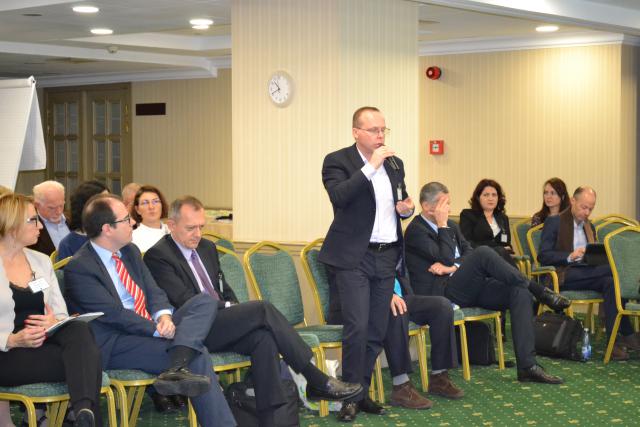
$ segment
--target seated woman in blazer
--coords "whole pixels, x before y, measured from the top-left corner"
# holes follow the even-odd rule
[[[513,265],[510,228],[509,219],[505,212],[506,199],[500,184],[494,180],[488,179],[483,179],[477,185],[469,202],[471,209],[463,209],[460,215],[460,229],[465,239],[469,241],[473,248],[480,246],[490,246]]]

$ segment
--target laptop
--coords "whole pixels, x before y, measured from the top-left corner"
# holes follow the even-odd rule
[[[608,259],[606,253],[605,248],[603,243],[591,243],[587,244],[584,256],[582,262],[588,265],[595,266],[600,265],[604,265],[608,264]]]

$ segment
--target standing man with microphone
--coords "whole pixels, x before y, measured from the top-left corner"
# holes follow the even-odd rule
[[[352,422],[359,411],[380,415],[384,414],[384,409],[368,397],[368,390],[375,361],[383,346],[397,265],[401,263],[400,271],[404,271],[402,230],[400,220],[413,214],[414,204],[405,189],[403,162],[394,156],[395,152],[385,145],[385,138],[390,131],[381,112],[376,107],[361,107],[353,113],[352,131],[356,144],[326,155],[322,170],[323,183],[333,206],[334,219],[326,236],[319,258],[327,267],[336,284],[340,297],[343,323],[343,381],[362,384],[363,392],[351,400],[345,401],[338,416],[339,421]]]

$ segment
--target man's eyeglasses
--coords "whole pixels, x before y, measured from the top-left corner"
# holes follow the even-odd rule
[[[148,207],[149,205],[153,205],[155,206],[161,204],[161,200],[158,198],[154,198],[156,199],[149,200],[145,200],[138,202],[139,206]]]
[[[34,216],[29,218],[25,221],[27,223],[25,224],[30,224],[37,225],[39,221],[39,219],[37,215]]]
[[[131,221],[130,215],[127,215],[125,218],[118,220],[115,221],[110,224],[115,226],[120,223],[129,223],[130,225],[130,219]]]
[[[388,136],[391,130],[391,129],[385,127],[383,128],[379,128],[376,127],[367,129],[360,128],[356,128],[367,132],[373,136],[378,136],[381,132],[384,136]]]

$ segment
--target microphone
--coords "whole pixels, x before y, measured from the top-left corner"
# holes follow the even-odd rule
[[[400,169],[398,164],[395,158],[395,156],[391,156],[385,159],[389,164],[393,170],[398,171]]]

